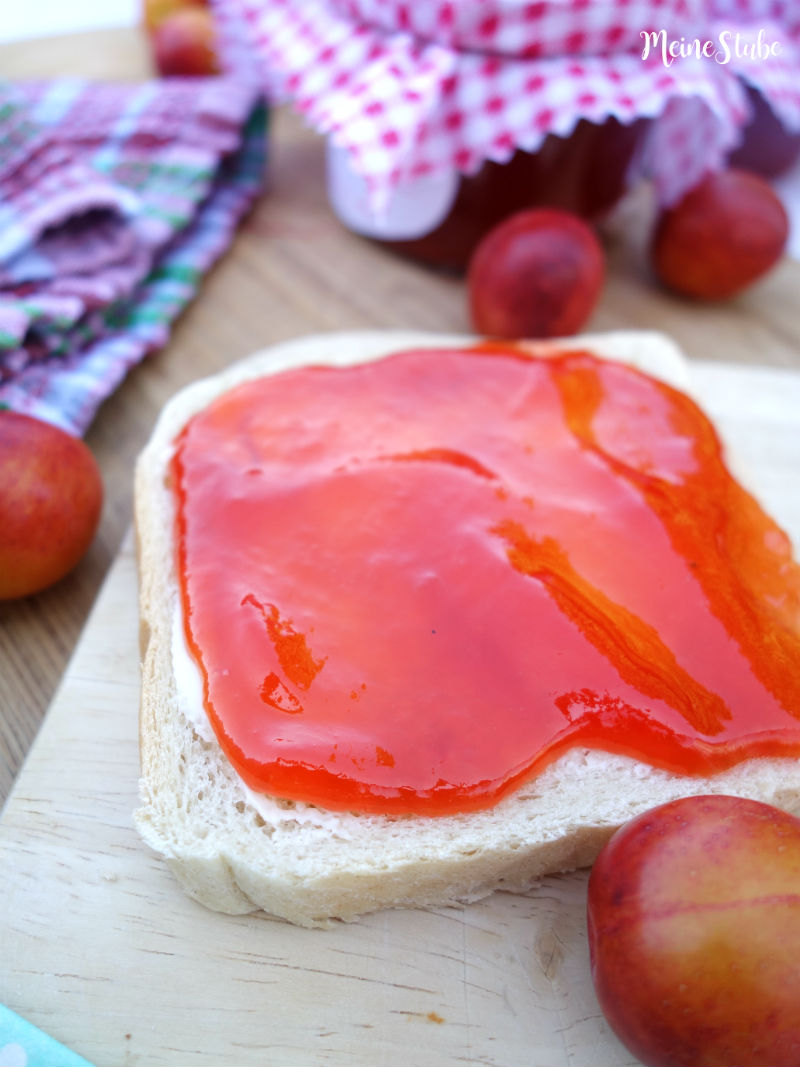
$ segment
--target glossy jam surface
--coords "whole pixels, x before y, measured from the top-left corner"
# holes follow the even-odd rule
[[[308,367],[249,382],[224,395],[190,422],[178,441],[171,474],[178,505],[179,562],[187,643],[204,676],[206,708],[221,745],[244,780],[256,790],[337,809],[435,814],[485,807],[575,743],[620,752],[687,775],[723,768],[749,755],[800,754],[800,575],[787,538],[727,472],[713,427],[688,398],[640,373],[578,352],[544,359],[490,346],[466,351],[415,351],[348,368]]]

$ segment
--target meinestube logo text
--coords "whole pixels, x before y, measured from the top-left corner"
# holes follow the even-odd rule
[[[665,66],[670,66],[676,59],[685,58],[707,59],[723,65],[730,63],[732,59],[745,59],[765,61],[778,57],[782,51],[781,41],[776,40],[770,41],[763,27],[755,35],[723,30],[714,38],[670,38],[665,29],[654,31],[641,31],[640,35],[643,41],[642,59],[646,60],[652,55],[658,55]]]

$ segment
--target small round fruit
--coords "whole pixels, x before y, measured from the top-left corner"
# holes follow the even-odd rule
[[[207,0],[142,0],[142,20],[145,30],[150,33],[169,16],[180,10],[190,7],[207,8],[208,4]]]
[[[29,595],[50,586],[72,570],[88,549],[98,526],[103,498],[102,479],[94,457],[83,441],[48,423],[16,412],[0,409],[0,600]]]
[[[589,318],[601,293],[605,276],[605,263],[602,248],[592,228],[576,215],[556,209],[531,209],[512,215],[490,231],[479,244],[469,264],[467,282],[472,325],[478,333],[501,338],[545,338],[571,335],[577,332]]]
[[[153,53],[157,69],[162,76],[181,76],[188,77],[216,75],[221,71],[216,48],[216,36],[213,18],[210,11],[197,7],[187,7],[171,14],[156,26],[152,34]]]
[[[673,207],[662,212],[656,225],[651,248],[651,258],[656,275],[666,287],[680,294],[699,299],[715,300],[728,298],[742,291],[770,270],[780,259],[788,239],[789,227],[787,214],[780,200],[769,184],[760,176],[741,170],[731,169],[708,176]]]
[[[729,796],[691,796],[654,808],[624,825],[609,841],[592,868],[588,892],[588,929],[592,975],[598,999],[609,1024],[623,1043],[642,1063],[656,1067],[782,1067],[800,1064],[800,819],[766,804]]]

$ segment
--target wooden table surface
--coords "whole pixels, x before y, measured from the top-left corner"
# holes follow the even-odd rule
[[[326,201],[321,141],[286,112],[273,119],[268,183],[259,204],[241,228],[232,249],[206,279],[196,301],[179,322],[167,347],[137,367],[99,412],[85,439],[100,463],[107,496],[99,533],[88,555],[69,577],[39,596],[0,605],[0,802],[5,800],[65,670],[89,612],[132,520],[131,481],[134,462],[164,401],[181,386],[271,342],[315,331],[375,327],[465,331],[468,327],[463,283],[407,262],[346,232],[332,215]],[[644,248],[652,212],[646,194],[640,189],[602,229],[610,266],[605,294],[590,324],[590,329],[651,328],[666,330],[681,344],[690,358],[800,368],[800,265],[788,261],[740,299],[718,306],[695,306],[661,293],[648,276]],[[0,46],[0,73],[9,79],[78,75],[95,78],[143,78],[152,75],[146,45],[139,31],[123,29]]]

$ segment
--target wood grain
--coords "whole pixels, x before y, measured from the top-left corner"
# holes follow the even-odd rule
[[[462,331],[468,328],[463,283],[404,261],[344,230],[329,211],[325,191],[322,142],[291,115],[281,111],[273,117],[268,184],[263,197],[241,229],[230,252],[205,280],[197,300],[181,319],[167,347],[138,367],[100,410],[86,437],[105,476],[106,498],[99,534],[87,557],[68,578],[39,596],[0,605],[0,803],[6,797],[70,658],[91,607],[131,521],[131,480],[134,461],[164,401],[179,387],[273,341],[321,330],[377,326]],[[662,329],[672,334],[691,357],[800,368],[800,265],[787,262],[740,300],[715,307],[691,305],[661,294],[648,276],[644,251],[652,209],[645,189],[630,198],[603,229],[610,265],[606,292],[590,325],[592,329],[639,327]],[[82,34],[0,47],[0,69],[6,78],[37,78],[67,75],[95,78],[142,78],[152,75],[144,36],[136,29]]]
[[[184,897],[162,863],[145,849],[131,827],[136,804],[138,675],[136,641],[136,579],[130,531],[132,466],[165,399],[185,383],[271,342],[319,330],[378,326],[462,331],[467,325],[462,282],[406,263],[342,230],[326,206],[321,142],[283,111],[274,117],[268,187],[228,254],[208,278],[165,349],[138,367],[103,406],[87,437],[104,473],[107,497],[99,536],[88,556],[70,578],[40,596],[0,607],[0,798],[17,782],[0,820],[0,1000],[102,1067],[193,1065],[428,1067],[587,1064],[626,1067],[632,1063],[602,1021],[589,984],[584,924],[585,874],[549,879],[536,892],[518,898],[500,894],[462,911],[389,912],[328,931],[304,931],[261,917],[228,917],[210,914]],[[664,296],[647,276],[645,246],[652,206],[641,189],[603,229],[610,264],[608,285],[590,328],[648,327],[671,332],[692,360],[742,363],[742,371],[695,365],[713,413],[744,446],[764,494],[797,537],[800,533],[797,489],[800,383],[797,375],[749,371],[746,364],[800,369],[799,266],[788,262],[741,300],[718,307],[698,307]],[[89,76],[138,78],[148,75],[147,49],[137,32],[120,31],[0,48],[0,68],[7,77]],[[21,774],[17,774],[49,705],[50,713]]]
[[[327,930],[303,930],[259,915],[230,917],[209,912],[185,897],[164,864],[138,840],[131,821],[137,801],[139,691],[135,562],[129,537],[109,575],[48,716],[0,820],[0,1001],[101,1067],[522,1067],[634,1067],[635,1063],[610,1033],[591,990],[585,922],[586,872],[548,879],[527,895],[498,894],[464,909],[381,913]],[[726,436],[739,442],[742,460],[775,514],[800,542],[800,495],[792,491],[800,465],[800,374],[698,363],[693,366],[694,386]]]

